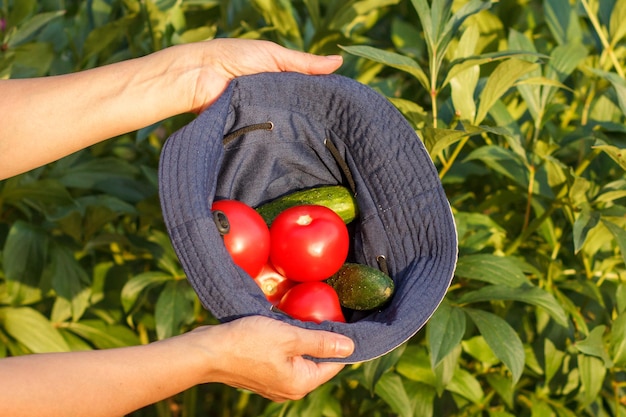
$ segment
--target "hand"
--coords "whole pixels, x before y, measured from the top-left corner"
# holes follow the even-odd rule
[[[174,46],[146,56],[71,74],[27,79],[0,80],[0,113],[4,117],[0,130],[0,179],[32,169],[104,140],[145,127],[177,114],[202,111],[212,104],[222,93],[232,79],[238,76],[264,72],[294,71],[309,74],[326,74],[335,70],[343,63],[340,56],[323,57],[287,49],[272,42],[238,39],[218,39],[209,41]]]
[[[206,42],[207,47],[201,64],[191,111],[200,112],[211,104],[221,93],[232,79],[239,76],[265,72],[298,72],[312,75],[327,74],[336,70],[342,65],[342,57],[338,55],[320,56],[288,49],[269,41],[254,41],[242,39],[217,39]]]
[[[307,330],[265,317],[251,316],[222,325],[199,328],[190,333],[203,338],[202,346],[209,354],[209,370],[205,382],[220,382],[235,387],[247,389],[274,401],[282,401],[299,399],[336,375],[345,365],[331,362],[317,363],[303,357],[303,355],[320,358],[338,358],[350,356],[354,348],[353,340],[341,335],[324,331]]]

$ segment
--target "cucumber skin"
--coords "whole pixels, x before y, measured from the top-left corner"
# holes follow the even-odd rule
[[[354,310],[371,310],[381,306],[389,300],[394,292],[394,283],[391,278],[377,269],[365,265],[353,263],[346,263],[341,267],[339,271],[327,280],[327,283],[334,288],[338,295],[342,306]]]
[[[338,214],[346,224],[350,223],[356,218],[358,211],[355,198],[349,189],[340,185],[333,185],[331,186],[322,186],[304,190],[296,191],[273,200],[256,208],[257,212],[263,217],[268,226],[272,223],[276,216],[286,209],[298,205],[307,205],[311,204],[320,205],[330,208]]]

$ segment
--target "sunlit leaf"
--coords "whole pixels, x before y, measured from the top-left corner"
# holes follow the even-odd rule
[[[610,44],[614,46],[623,39],[626,35],[626,25],[623,24],[626,20],[626,0],[617,0],[614,5],[613,9],[610,16],[609,32],[610,36]]]
[[[626,313],[622,311],[614,321],[612,322],[610,334],[610,352],[612,360],[616,366],[624,366],[626,363]]]
[[[475,121],[475,124],[480,124],[486,116],[492,105],[498,100],[524,75],[536,69],[538,64],[518,59],[509,59],[499,64],[487,79],[485,86],[481,92],[480,97],[480,101]]]
[[[432,159],[434,159],[440,152],[464,138],[470,135],[466,131],[456,130],[426,127],[421,132],[423,141]]]
[[[484,397],[484,392],[479,382],[474,375],[462,368],[458,368],[455,373],[453,378],[447,386],[447,390],[463,397],[475,404],[480,404]]]
[[[589,333],[586,338],[580,341],[576,342],[575,346],[579,352],[602,359],[606,367],[611,367],[612,363],[609,357],[604,344],[604,334],[606,330],[606,326],[600,325],[593,328]]]
[[[5,308],[0,308],[0,323],[5,331],[12,337],[24,345],[33,353],[56,352],[61,352],[68,351],[69,347],[63,337],[47,318],[39,312],[29,307],[23,307],[17,308],[7,307]]]
[[[578,360],[578,368],[580,375],[580,381],[582,386],[583,394],[581,405],[586,406],[593,402],[597,397],[603,385],[606,373],[606,369],[603,364],[602,360],[594,356],[580,354],[577,356]]]
[[[573,227],[573,231],[574,249],[577,254],[584,245],[588,232],[597,225],[600,219],[600,214],[596,211],[592,210],[588,208],[583,208],[576,218]]]
[[[606,144],[606,143],[600,140],[597,140],[593,147],[601,150],[614,160],[622,169],[626,170],[626,149]]]
[[[434,388],[437,386],[435,375],[431,365],[427,350],[423,347],[409,344],[404,353],[398,362],[395,370],[401,375],[410,380],[426,384]]]
[[[597,75],[604,78],[610,82],[614,89],[617,95],[618,104],[623,114],[626,115],[626,80],[614,73],[609,72],[594,68],[589,69]],[[623,162],[621,167],[624,167]]]
[[[623,259],[626,264],[626,230],[618,225],[612,222],[602,218],[603,225],[611,232],[615,239],[618,245]]]
[[[120,325],[110,325],[100,320],[81,320],[81,321],[68,323],[65,328],[87,340],[99,349],[105,349],[130,346],[139,344],[139,337],[130,328]]]
[[[378,396],[389,405],[394,412],[394,415],[405,417],[412,417],[414,414],[411,402],[401,379],[399,375],[392,373],[384,374],[376,385],[375,391]]]
[[[458,299],[458,303],[465,304],[488,301],[506,300],[523,302],[543,308],[559,324],[565,327],[569,325],[567,317],[563,308],[550,293],[538,287],[532,286],[524,286],[516,288],[500,285],[491,285],[466,293]]]
[[[525,284],[531,284],[516,262],[508,257],[485,254],[477,254],[475,255],[467,255],[459,257],[455,274],[460,277],[487,282],[498,285],[505,285],[511,287],[518,287]]]
[[[430,91],[429,79],[421,67],[415,60],[400,54],[364,45],[357,45],[355,46],[340,46],[342,49],[351,54],[372,60],[400,70],[408,73],[415,77],[426,90]]]
[[[148,272],[142,273],[130,279],[123,287],[121,293],[121,302],[123,307],[126,312],[130,311],[135,304],[142,293],[153,286],[164,283],[173,279],[172,275],[157,271]]]
[[[517,383],[522,373],[525,361],[525,355],[523,346],[519,337],[513,328],[504,320],[492,313],[484,311],[472,309],[463,310],[468,314],[493,352],[507,367],[511,371],[513,383]]]
[[[41,297],[42,288],[40,288],[41,277],[46,260],[48,245],[48,238],[44,231],[36,226],[20,220],[14,223],[9,231],[2,253],[2,263],[6,280],[6,292],[11,303],[18,304],[35,301]]]

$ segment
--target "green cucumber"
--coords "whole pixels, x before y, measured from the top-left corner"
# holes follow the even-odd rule
[[[340,270],[326,281],[336,291],[342,306],[354,310],[371,310],[381,306],[387,302],[393,294],[394,290],[394,282],[389,276],[379,270],[366,265],[351,263],[345,263]]]
[[[257,212],[261,215],[267,224],[271,225],[276,216],[286,209],[298,205],[306,205],[313,204],[325,206],[336,212],[342,219],[347,224],[354,220],[357,215],[357,208],[356,201],[351,191],[346,187],[339,185],[332,185],[330,186],[321,186],[309,189],[301,190],[285,195],[262,205],[256,208]]]

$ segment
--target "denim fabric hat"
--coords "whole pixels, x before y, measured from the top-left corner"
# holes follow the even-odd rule
[[[450,285],[457,258],[457,235],[449,204],[432,161],[412,127],[388,100],[370,88],[348,78],[337,75],[311,76],[293,73],[265,73],[236,78],[215,103],[190,123],[172,135],[163,147],[159,171],[160,195],[164,218],[173,245],[190,282],[203,304],[219,321],[226,322],[248,315],[263,315],[309,329],[321,329],[341,333],[355,340],[355,351],[350,357],[333,361],[352,363],[370,360],[391,351],[415,335],[435,311]],[[342,184],[354,190],[360,214],[351,224],[352,241],[349,261],[386,269],[394,281],[396,294],[384,308],[348,318],[348,323],[326,322],[318,324],[296,320],[274,310],[250,276],[232,262],[214,222],[210,207],[215,199],[238,199],[254,207],[294,191],[324,185]]]

